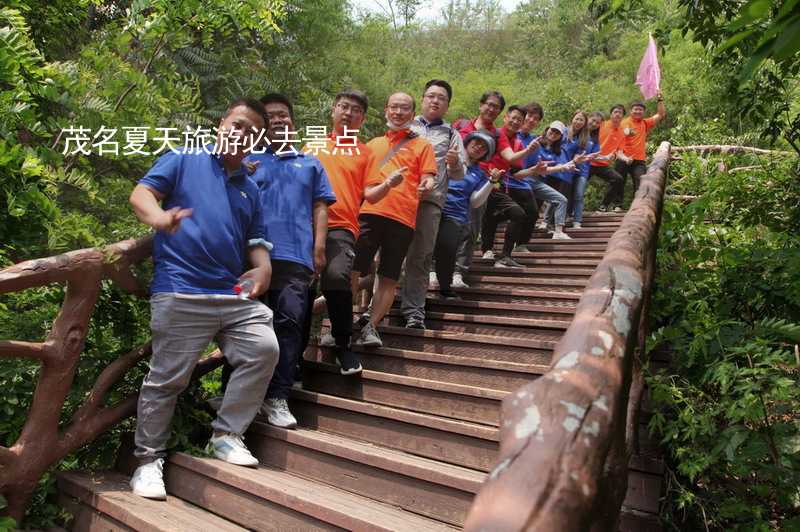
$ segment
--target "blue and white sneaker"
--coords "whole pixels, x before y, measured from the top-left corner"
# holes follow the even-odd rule
[[[234,434],[225,434],[216,438],[212,436],[209,442],[209,450],[216,458],[232,464],[237,465],[252,467],[258,466],[259,462],[251,453],[243,443],[241,436]]]

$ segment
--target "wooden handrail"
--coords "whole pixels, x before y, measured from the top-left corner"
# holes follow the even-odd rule
[[[133,274],[131,267],[151,257],[152,237],[128,240],[101,248],[83,249],[52,257],[25,261],[0,271],[0,294],[57,283],[66,284],[65,300],[44,342],[0,341],[0,358],[29,358],[41,362],[38,380],[26,421],[16,442],[8,448],[0,446],[0,492],[9,504],[4,511],[20,523],[40,478],[55,464],[80,447],[90,442],[136,411],[137,394],[132,394],[112,405],[105,406],[104,399],[115,383],[140,361],[151,356],[151,347],[149,342],[116,359],[103,370],[81,406],[75,412],[63,430],[59,430],[59,422],[66,397],[70,391],[88,330],[90,319],[100,293],[102,280],[109,279],[122,289],[140,297],[147,297],[147,290],[141,286]],[[221,363],[221,355],[218,350],[201,361],[195,372],[195,377],[205,374]]]
[[[620,227],[611,238],[604,256],[583,293],[571,325],[555,348],[549,372],[511,394],[502,403],[500,457],[473,503],[465,525],[466,531],[540,531],[581,532],[589,530],[616,531],[621,505],[627,489],[628,460],[635,444],[638,408],[643,384],[638,353],[642,351],[646,334],[646,315],[654,274],[656,249],[667,170],[670,158],[670,144],[664,141],[659,148]]]

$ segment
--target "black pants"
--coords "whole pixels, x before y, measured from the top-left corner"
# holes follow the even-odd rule
[[[275,369],[266,394],[267,398],[287,399],[293,383],[297,365],[305,345],[304,339],[306,326],[307,310],[309,304],[308,293],[312,277],[312,271],[298,263],[280,260],[272,260],[273,271],[269,289],[261,299],[273,312],[273,327],[278,340],[280,351],[279,360]],[[232,368],[226,363],[223,369],[223,388],[226,387]]]
[[[608,207],[621,206],[623,198],[624,186],[624,179],[614,167],[608,166],[590,166],[590,178],[595,176],[599,177],[605,181],[607,185],[607,189],[601,204]]]
[[[525,211],[509,195],[494,189],[490,194],[487,203],[487,208],[484,216],[481,234],[481,246],[484,253],[493,248],[496,229],[499,222],[508,220],[505,233],[505,240],[501,257],[509,256],[519,240],[519,236],[527,218]]]
[[[526,217],[518,236],[517,245],[528,243],[533,232],[538,215],[538,206],[531,190],[515,189],[509,189],[508,194],[525,212]]]
[[[353,234],[344,229],[330,229],[326,241],[326,254],[327,264],[320,281],[321,289],[326,300],[329,318],[331,323],[331,334],[336,340],[337,346],[348,347],[352,333],[352,317],[353,295],[351,289],[351,273],[353,269],[355,238]]]
[[[434,250],[435,268],[438,281],[440,286],[440,290],[445,291],[449,290],[454,272],[457,254],[460,244],[465,235],[469,230],[469,224],[463,224],[451,218],[443,216],[440,222],[437,238]]]
[[[615,167],[618,173],[622,176],[623,180],[622,188],[624,192],[624,183],[629,175],[631,178],[634,196],[638,189],[641,176],[647,172],[646,161],[635,160],[628,164],[621,161],[617,161]]]

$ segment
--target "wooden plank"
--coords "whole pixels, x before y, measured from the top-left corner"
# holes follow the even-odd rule
[[[144,532],[189,532],[193,531],[206,532],[244,532],[243,528],[204,510],[173,497],[168,497],[166,501],[151,500],[133,494],[128,483],[128,477],[116,472],[102,472],[93,474],[82,472],[63,472],[58,475],[59,488],[61,492],[72,497],[81,503],[133,529]]]
[[[417,532],[421,530],[433,530],[452,531],[452,527],[352,493],[277,470],[265,468],[243,468],[217,460],[193,457],[182,453],[178,453],[169,459],[176,472],[175,488],[180,489],[204,483],[217,485],[228,490],[223,497],[208,498],[208,504],[218,504],[227,498],[244,502],[245,495],[259,499],[313,518],[323,523],[324,529],[399,531]],[[279,524],[273,527],[272,513],[265,511],[261,514],[260,529],[287,530]],[[230,511],[236,513],[237,504],[230,504]],[[301,526],[292,529],[307,530]],[[182,482],[177,482],[179,476]]]

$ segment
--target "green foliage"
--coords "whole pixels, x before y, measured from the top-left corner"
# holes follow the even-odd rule
[[[666,203],[660,241],[657,284],[652,309],[657,326],[650,347],[669,346],[674,355],[671,370],[653,373],[648,380],[656,409],[650,426],[668,448],[673,473],[665,516],[674,529],[751,530],[793,530],[800,521],[800,365],[796,347],[800,340],[800,243],[797,220],[800,191],[794,162],[764,161],[755,166],[754,156],[728,157],[727,164],[758,167],[744,172],[720,172],[716,164],[688,154],[672,167],[673,190],[701,197],[687,205]]]

